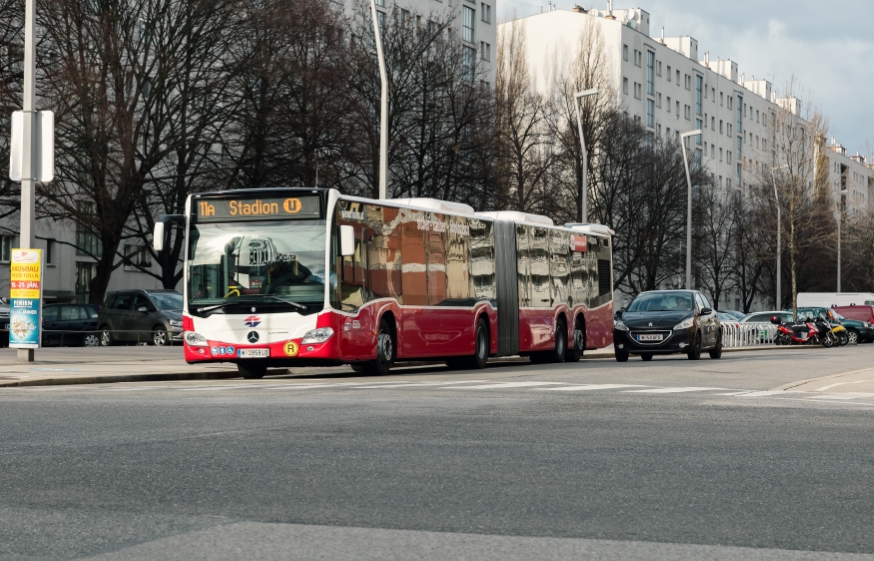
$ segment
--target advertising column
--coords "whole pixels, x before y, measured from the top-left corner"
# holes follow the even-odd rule
[[[42,288],[41,283],[41,250],[35,249],[14,249],[11,259],[10,294],[11,303],[10,309],[9,344],[10,348],[34,349],[39,348],[40,344]]]

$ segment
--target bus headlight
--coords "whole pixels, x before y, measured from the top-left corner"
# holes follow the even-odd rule
[[[333,336],[334,330],[329,327],[312,330],[305,334],[302,340],[302,344],[323,343]]]
[[[199,347],[208,346],[208,343],[205,337],[195,332],[187,331],[184,336],[186,343],[190,346],[195,346]]]

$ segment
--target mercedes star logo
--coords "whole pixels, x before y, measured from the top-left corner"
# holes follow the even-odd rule
[[[258,342],[260,337],[258,333],[253,331],[248,333],[247,338],[248,342],[253,344]]]

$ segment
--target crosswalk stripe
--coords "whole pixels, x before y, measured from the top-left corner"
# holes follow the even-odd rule
[[[253,388],[264,387],[261,385],[234,385],[232,386],[219,386],[207,387],[187,388],[183,388],[179,391],[219,391],[237,389],[249,388]]]
[[[657,394],[676,393],[695,392],[702,391],[723,390],[727,388],[702,387],[681,387],[677,388],[663,388],[639,390],[628,390],[621,393],[653,393]]]
[[[541,391],[582,391],[597,390],[616,389],[638,387],[648,387],[643,385],[610,384],[602,384],[598,385],[584,385],[548,388],[536,388]]]
[[[807,393],[809,392],[791,391],[749,391],[745,392],[741,392],[729,394],[720,394],[723,395],[727,395],[737,397],[766,397],[776,395],[783,395],[792,394]]]
[[[465,386],[461,387],[457,386],[442,388],[443,389],[503,389],[508,388],[531,387],[549,385],[558,385],[563,383],[551,382],[510,382],[508,383],[485,384],[476,386]]]
[[[818,395],[805,398],[805,399],[810,400],[852,400],[857,399],[861,397],[867,397],[863,395],[853,394],[827,394],[825,395]]]

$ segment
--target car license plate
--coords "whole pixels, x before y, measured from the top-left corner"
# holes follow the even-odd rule
[[[651,334],[647,335],[639,335],[638,338],[639,341],[662,341],[665,337],[661,334]]]
[[[265,358],[269,357],[269,349],[239,349],[238,354],[239,358]]]

